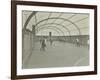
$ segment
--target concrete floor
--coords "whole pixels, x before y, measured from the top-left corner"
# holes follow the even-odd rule
[[[41,48],[40,42],[36,42],[34,48],[30,53],[29,49],[28,51],[24,51],[23,53],[23,57],[22,59],[23,65],[21,66],[25,69],[30,68],[28,69],[33,68],[41,68],[56,67],[62,67],[77,66],[85,66],[89,65],[89,52],[88,47],[84,46],[80,46],[80,47],[74,44],[69,43],[65,42],[61,42],[57,41],[55,43],[54,41],[52,45],[51,46],[49,42],[46,43],[46,50],[44,51],[40,51],[40,46]]]

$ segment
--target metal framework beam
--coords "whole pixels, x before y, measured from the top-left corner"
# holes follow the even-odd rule
[[[36,27],[36,31],[37,30],[41,27],[46,26],[50,25],[48,26],[52,25],[56,25],[57,27],[60,26],[64,28],[69,34],[71,37],[71,33],[70,30],[66,27],[60,24],[56,23],[47,23]]]
[[[50,29],[58,33],[60,37],[60,32],[57,30],[51,27],[44,27],[42,28],[38,31],[36,32],[39,32],[43,30]]]
[[[28,24],[31,19],[37,12],[32,12],[27,19],[24,25],[25,30]]]
[[[63,13],[60,13],[60,16],[59,14],[58,18],[62,16]],[[53,23],[58,19],[56,19],[54,20],[53,21],[52,23]]]
[[[72,17],[76,16],[76,13],[71,16],[66,19],[71,19]],[[65,22],[65,21],[60,22],[62,23],[58,23],[61,24]]]
[[[73,22],[69,20],[64,18],[53,17],[51,18],[48,19],[48,18],[42,20],[37,23],[35,27],[36,27],[41,23],[47,20],[52,19],[59,19],[70,22],[72,24],[73,24],[78,31],[79,33],[79,35],[81,35],[80,28]]]
[[[50,12],[48,16],[48,18],[51,16],[52,12]],[[46,24],[48,21],[47,19]]]
[[[41,30],[41,29],[48,28],[52,28],[58,30],[56,31],[61,31],[58,33],[60,33],[64,36],[65,36],[64,32],[57,27],[55,26],[47,26],[49,25],[41,27],[37,30],[35,31],[37,32]]]
[[[88,18],[89,17],[84,17],[86,18],[83,18],[74,22],[74,23],[78,23]],[[71,25],[72,24],[68,24],[67,26]]]

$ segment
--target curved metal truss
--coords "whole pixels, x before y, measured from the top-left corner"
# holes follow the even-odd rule
[[[70,37],[71,35],[71,30],[69,29],[69,25],[61,25],[62,23],[59,24],[54,22],[50,23],[48,23],[48,19],[49,20],[54,20],[52,19],[59,20],[63,20],[65,22],[66,21],[70,23],[70,26],[72,23],[73,27],[75,27],[78,32],[79,35],[81,35],[81,33],[80,28],[76,25],[78,24],[76,24],[70,20],[69,21],[69,17],[68,19],[59,17],[53,17],[49,16],[52,14],[50,13],[48,17],[49,18],[46,18],[42,20],[41,20],[38,22],[36,22],[35,27],[36,30],[40,28],[40,27],[47,26],[51,26],[51,24],[54,25],[60,26],[64,28],[65,30],[66,28],[66,30],[69,34]],[[38,12],[37,11],[33,11],[29,16],[26,21],[24,25],[24,28],[25,30],[28,24],[34,15],[36,20],[36,15]],[[47,22],[42,24],[43,25],[38,25],[40,24],[43,22],[45,22],[46,20]],[[75,16],[75,14],[71,16],[71,19],[74,15]],[[61,13],[60,16],[62,15]]]
[[[70,30],[64,26],[60,24],[56,23],[48,23],[41,25],[37,27],[36,28],[37,31],[40,27],[47,26],[51,26],[52,25],[56,27],[56,28],[60,28],[58,27],[56,26],[60,26],[66,30],[66,32],[68,32],[71,37],[71,35]],[[62,29],[60,29],[60,30],[61,30]],[[64,32],[63,31],[63,33],[64,33]]]
[[[36,32],[37,34],[40,30],[41,32],[41,29],[51,28],[56,30],[54,31],[59,31],[57,32],[62,33],[63,36],[65,36],[64,32],[62,30],[55,26],[44,26],[42,27],[41,27],[37,29],[36,28]]]
[[[79,35],[81,35],[80,28],[73,22],[69,20],[64,18],[53,17],[51,18],[47,18],[42,20],[38,22],[35,26],[36,27],[41,23],[47,20],[54,19],[59,19],[70,22],[72,24],[73,24],[78,31],[79,33]]]

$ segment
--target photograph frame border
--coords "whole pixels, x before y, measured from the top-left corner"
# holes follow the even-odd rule
[[[70,76],[75,76],[84,75],[88,75],[97,74],[97,6],[95,5],[90,5],[76,4],[72,4],[58,3],[42,2],[26,1],[14,1],[12,0],[11,3],[11,78],[12,80],[19,79],[39,78],[55,77]],[[33,74],[29,75],[17,75],[17,5],[27,5],[40,6],[55,7],[69,8],[73,8],[88,9],[93,9],[94,11],[94,71],[77,72],[63,73],[59,73],[41,74],[31,75]]]

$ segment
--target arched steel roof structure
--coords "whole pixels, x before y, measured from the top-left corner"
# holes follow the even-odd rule
[[[36,24],[36,28],[38,25],[39,24],[44,21],[51,19],[61,19],[65,21],[67,21],[74,25],[78,31],[80,36],[81,34],[80,29],[79,28],[76,24],[69,20],[64,18],[53,17],[51,18],[47,18],[40,21]],[[53,23],[52,22],[52,24],[53,24]]]
[[[56,26],[61,26],[62,28],[66,29],[67,32],[69,33],[69,35],[71,35],[70,30],[66,27],[62,25],[57,23],[47,23],[39,26],[40,26],[36,27],[36,30],[39,29],[40,27],[47,26],[49,25],[52,26],[52,24],[53,24],[53,26],[55,26],[56,28],[59,28],[59,27],[56,27]],[[57,25],[55,26],[55,25]],[[60,29],[62,31],[61,29]],[[63,32],[64,33],[64,32]]]
[[[63,36],[65,36],[64,32],[57,27],[55,26],[45,26],[43,27],[38,28],[40,29],[36,29],[36,32],[38,32],[42,29],[48,28],[57,29],[55,30],[59,32],[60,31],[61,32]]]
[[[43,30],[44,29],[47,29],[45,28],[44,27],[49,27],[51,26],[56,28],[55,31],[59,28],[60,34],[62,34],[62,35],[65,34],[65,33],[69,35],[70,36],[75,34],[78,35],[86,35],[84,34],[88,35],[89,31],[88,33],[89,23],[88,25],[89,21],[89,16],[88,14],[72,13],[55,12],[43,12],[31,11],[31,12],[28,17],[25,21],[24,26],[25,29],[29,29],[31,32],[31,27],[33,26],[30,26],[34,24],[35,26],[36,31],[38,31],[38,29],[41,30],[43,26]],[[24,10],[23,14],[23,16],[25,12]],[[61,33],[63,32],[63,34]],[[79,34],[76,34],[77,33]]]

